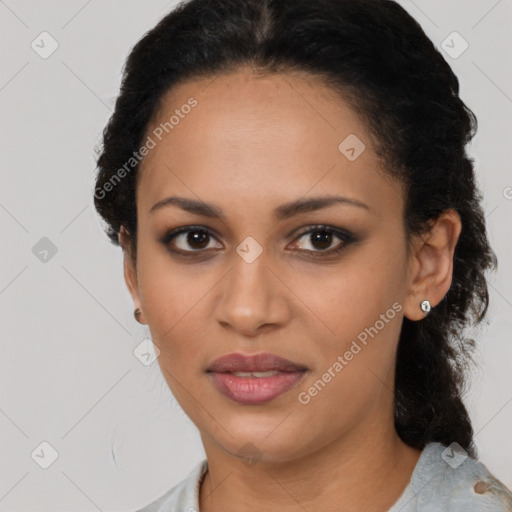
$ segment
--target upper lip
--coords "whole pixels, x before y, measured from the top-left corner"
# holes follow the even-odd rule
[[[299,364],[273,354],[267,353],[263,353],[252,355],[247,355],[239,353],[232,353],[223,356],[217,359],[208,367],[207,372],[233,372],[244,371],[248,372],[259,371],[269,371],[273,370],[287,372],[302,371],[308,369]]]

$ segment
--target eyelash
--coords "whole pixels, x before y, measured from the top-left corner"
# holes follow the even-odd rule
[[[314,257],[326,257],[335,255],[341,253],[346,246],[352,242],[357,241],[357,238],[351,233],[345,230],[325,225],[313,225],[302,231],[294,238],[294,241],[308,234],[312,234],[318,232],[323,232],[333,234],[342,241],[336,248],[325,250],[303,250],[299,249],[299,251],[309,253]],[[200,249],[185,251],[171,247],[171,242],[178,236],[184,233],[195,232],[207,233],[215,238],[214,233],[209,229],[203,226],[188,226],[173,230],[168,232],[162,237],[161,241],[171,253],[181,256],[188,257],[194,257],[194,255],[206,252],[209,249]]]

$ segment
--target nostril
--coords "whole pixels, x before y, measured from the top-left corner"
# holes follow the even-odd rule
[[[484,481],[479,481],[475,483],[474,488],[475,493],[479,494],[483,494],[489,490],[490,484]]]

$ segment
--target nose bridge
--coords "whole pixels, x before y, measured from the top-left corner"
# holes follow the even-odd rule
[[[265,250],[261,250],[257,248],[252,240],[241,242],[233,256],[233,264],[225,283],[223,298],[218,307],[217,316],[219,321],[229,324],[235,329],[248,332],[257,329],[260,325],[281,322],[284,318],[282,314],[283,309],[278,307],[278,302],[282,302],[280,295],[282,291],[279,281],[269,268],[272,264]]]
[[[243,250],[247,250],[247,245],[241,244],[237,249],[237,253],[233,258],[233,265],[229,281],[229,298],[235,299],[242,306],[261,309],[263,304],[269,300],[269,274],[271,274],[267,268],[269,263],[267,255],[263,250],[256,258],[251,253],[254,249],[250,247],[246,254],[240,254]]]

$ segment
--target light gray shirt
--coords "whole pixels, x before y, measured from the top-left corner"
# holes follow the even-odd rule
[[[441,511],[458,512],[512,512],[512,493],[505,485],[495,478],[482,463],[465,455],[461,452],[437,443],[428,443],[422,452],[405,490],[388,512],[437,512]],[[205,459],[196,465],[187,477],[158,499],[136,512],[199,512],[199,491],[202,480],[207,472],[207,460]]]

